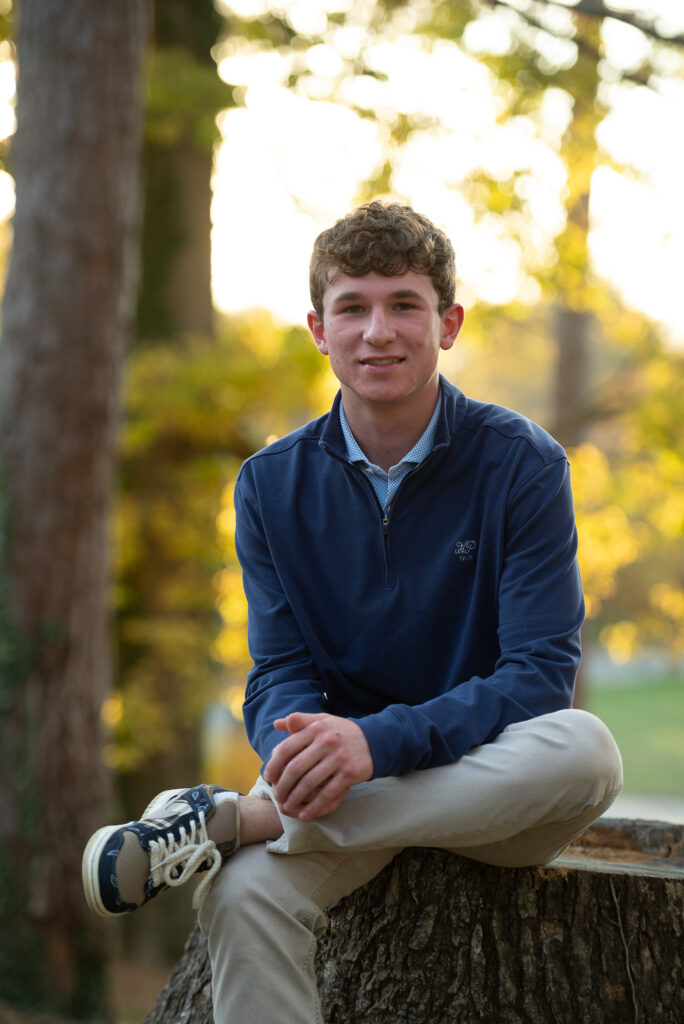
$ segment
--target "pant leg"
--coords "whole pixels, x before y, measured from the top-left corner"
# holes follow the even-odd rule
[[[344,851],[411,846],[447,848],[491,863],[514,866],[547,862],[559,853],[570,840],[609,806],[622,787],[622,764],[617,746],[606,726],[593,715],[579,710],[565,710],[509,726],[492,742],[473,749],[456,763],[395,778],[378,779],[355,786],[334,814],[305,823],[282,815],[284,831],[282,838],[268,844],[269,852],[287,854],[309,851]]]
[[[317,935],[326,927],[325,909],[372,878],[405,846],[443,847],[489,863],[511,866],[549,862],[573,837],[610,805],[622,784],[622,763],[612,736],[598,719],[582,711],[564,711],[508,727],[494,742],[472,750],[455,764],[395,778],[375,780],[355,787],[334,814],[307,824],[283,816],[284,835],[274,842],[240,850],[222,869],[201,913],[200,923],[209,940],[216,1024],[251,1024],[255,1021],[287,1020],[289,1024],[312,1024],[321,1020],[313,970]],[[253,791],[268,799],[270,788],[261,780]]]
[[[295,1024],[323,1024],[315,976],[316,939],[327,927],[324,910],[375,877],[399,850],[388,849],[350,853],[316,852],[280,857],[270,854],[262,843],[240,849],[225,863],[199,913],[200,928],[207,937],[212,968],[212,988],[215,1024],[269,1024],[280,1021]]]

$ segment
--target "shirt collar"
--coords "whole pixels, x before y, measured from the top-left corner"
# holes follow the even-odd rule
[[[435,408],[426,429],[411,450],[401,459],[399,464],[417,464],[423,461],[430,453],[434,446],[437,425],[442,403],[442,396],[440,391]],[[352,462],[362,462],[370,465],[368,458],[360,448],[350,428],[344,411],[343,402],[340,401],[339,410],[340,422],[346,445],[348,458]]]

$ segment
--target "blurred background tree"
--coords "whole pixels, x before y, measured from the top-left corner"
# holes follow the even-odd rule
[[[104,994],[104,936],[85,909],[80,881],[80,861],[84,842],[110,804],[111,783],[101,761],[101,707],[112,683],[108,593],[110,508],[115,461],[121,366],[134,312],[138,242],[141,88],[147,25],[143,0],[130,0],[103,8],[78,0],[61,10],[47,0],[23,0],[17,46],[20,64],[18,127],[10,158],[17,189],[13,247],[4,301],[0,359],[1,579],[0,634],[0,967],[2,997],[20,1005],[50,1006],[81,1018],[97,1013]]]
[[[645,315],[629,308],[593,267],[589,244],[592,194],[597,168],[625,177],[638,172],[609,158],[599,139],[614,85],[656,89],[684,75],[679,38],[645,15],[607,9],[604,4],[505,3],[492,0],[434,3],[380,2],[354,5],[229,3],[225,0],[158,0],[152,7],[141,167],[143,191],[137,318],[115,319],[107,302],[130,295],[139,261],[129,258],[124,280],[111,273],[107,301],[73,289],[88,262],[100,266],[71,224],[85,226],[78,205],[53,218],[55,233],[31,242],[30,271],[11,270],[4,307],[5,408],[5,477],[19,479],[33,462],[36,442],[16,435],[17,404],[27,393],[59,418],[44,449],[52,470],[22,506],[7,487],[7,505],[22,520],[40,522],[37,510],[61,509],[82,541],[102,527],[107,501],[100,483],[110,474],[115,393],[104,404],[88,360],[100,346],[76,347],[76,323],[119,364],[123,343],[99,328],[104,314],[111,330],[131,330],[124,374],[118,486],[113,508],[115,580],[109,594],[115,615],[113,687],[104,646],[73,691],[66,661],[56,663],[49,681],[60,700],[43,699],[24,666],[23,630],[8,592],[2,628],[3,747],[9,824],[0,837],[14,844],[15,858],[0,863],[8,881],[45,840],[36,792],[49,793],[56,823],[70,822],[85,789],[63,799],[67,749],[78,748],[93,791],[62,860],[43,859],[42,873],[59,871],[71,881],[60,902],[49,903],[51,957],[37,957],[33,931],[15,946],[31,969],[5,990],[3,965],[3,997],[21,1003],[52,1002],[86,1018],[104,1004],[102,936],[115,936],[119,955],[166,962],[178,955],[191,919],[188,900],[156,900],[141,915],[97,929],[83,919],[76,864],[86,834],[111,816],[99,751],[115,782],[115,820],[134,818],[157,790],[205,778],[247,789],[259,767],[239,724],[246,671],[246,610],[233,545],[232,487],[239,465],[249,454],[327,408],[336,385],[302,327],[258,309],[227,317],[216,310],[212,293],[212,203],[217,204],[220,163],[244,160],[228,114],[248,102],[251,67],[268,62],[289,95],[364,121],[377,139],[332,216],[316,190],[349,142],[343,131],[330,149],[310,135],[303,140],[313,171],[299,191],[292,178],[291,203],[321,227],[359,200],[382,194],[410,200],[430,214],[430,192],[409,193],[405,168],[420,144],[433,145],[445,209],[467,211],[479,233],[512,247],[520,267],[520,295],[510,302],[479,295],[464,281],[468,318],[462,345],[443,364],[444,371],[470,395],[514,406],[554,430],[571,453],[588,609],[587,648],[602,644],[619,661],[649,647],[680,659],[684,640],[682,445],[682,356]],[[479,88],[495,97],[499,155],[442,158],[449,130],[436,95],[422,108],[410,87],[398,103],[379,51],[409,53],[406,42],[435,64],[464,61],[479,68]],[[34,332],[11,311],[21,297],[34,316],[49,315],[52,288],[68,301],[61,344],[79,353],[80,385],[51,365],[49,394],[21,387],[11,368],[18,337],[45,340],[42,321]],[[274,283],[264,257],[283,233],[263,193],[251,209],[246,238],[232,224],[231,248],[242,259],[254,236],[260,245],[250,267],[266,307]],[[45,784],[46,761],[31,745],[13,765],[16,708],[49,725],[48,705],[77,738],[54,746],[60,770]],[[17,179],[14,267],[21,265],[22,194],[29,195],[21,160],[21,133],[44,131],[21,97],[12,167]],[[44,135],[43,163],[52,170],[55,197],[68,189],[83,202],[89,191],[77,172],[78,138],[61,163]],[[610,14],[647,39],[636,62],[612,62],[603,39],[603,21]],[[58,472],[56,438],[69,445],[77,434],[87,442],[74,475],[83,503],[76,517]],[[112,146],[111,167],[130,176],[134,129],[121,146],[119,121],[102,98],[97,124]],[[62,69],[29,36],[18,49],[41,54],[36,89],[48,119]],[[104,564],[101,560],[97,596],[80,594],[79,628],[103,638]],[[89,53],[99,72],[116,51],[63,18],[64,40]],[[77,554],[32,560],[47,593],[50,570],[75,591]],[[76,396],[106,410],[107,434],[84,431],[75,420]],[[129,245],[99,219],[110,209],[104,201],[86,224],[89,241]],[[69,264],[69,288],[58,272],[63,240],[74,237],[79,263]],[[4,913],[8,921],[29,895],[6,883]],[[544,151],[543,181],[521,140],[527,138]],[[556,194],[557,212],[548,218],[538,199],[543,187]],[[41,191],[30,208],[45,217],[56,209]],[[77,119],[89,90],[65,98]],[[23,0],[22,18],[30,26],[39,0]],[[129,58],[144,45],[126,23]],[[107,16],[92,10],[89,25],[104,32]],[[64,960],[72,965],[55,989],[53,973]],[[117,227],[130,240],[136,227],[120,215]],[[303,145],[291,131],[288,146]]]

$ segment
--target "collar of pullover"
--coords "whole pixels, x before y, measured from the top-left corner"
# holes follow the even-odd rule
[[[439,411],[435,432],[433,452],[443,449],[453,442],[466,414],[467,398],[459,389],[440,376],[441,407]],[[346,460],[348,459],[347,447],[340,420],[341,392],[338,391],[327,419],[320,438],[321,447]]]

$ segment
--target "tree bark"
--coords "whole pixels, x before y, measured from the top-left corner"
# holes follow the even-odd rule
[[[587,432],[587,400],[589,389],[590,365],[590,345],[589,336],[592,319],[590,312],[571,309],[561,304],[556,307],[556,330],[557,353],[554,388],[554,417],[553,434],[564,447],[575,447],[585,440]]]
[[[143,152],[145,179],[145,215],[143,227],[143,248],[142,287],[139,299],[137,333],[143,339],[166,338],[188,334],[210,337],[214,334],[215,320],[211,283],[211,182],[213,155],[212,149],[200,150],[185,144],[158,146],[147,142]]]
[[[684,827],[652,822],[604,821],[587,830],[550,868],[503,869],[480,864],[444,851],[406,849],[378,877],[330,910],[328,930],[319,944],[316,968],[326,1024],[361,1021],[365,1024],[529,1024],[679,1024],[684,1018],[683,958]],[[181,959],[144,1024],[213,1024],[209,966],[205,941],[195,925]]]
[[[118,425],[120,368],[133,319],[137,277],[141,84],[148,21],[145,0],[111,2],[22,0],[19,35],[18,129],[11,154],[17,194],[13,248],[3,308],[3,334],[0,349],[0,482],[3,500],[0,683],[0,961],[4,996],[19,1004],[43,1004],[85,1016],[100,1002],[103,967],[102,933],[93,930],[80,889],[80,861],[85,839],[106,816],[109,784],[101,758],[100,709],[110,683],[111,657],[108,633],[109,512]]]

